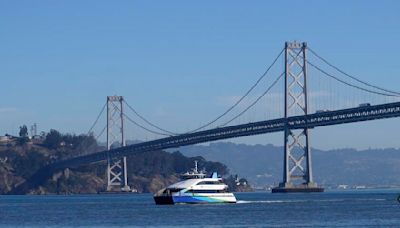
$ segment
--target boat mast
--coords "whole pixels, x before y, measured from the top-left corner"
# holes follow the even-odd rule
[[[197,173],[198,173],[198,162],[199,161],[195,160],[195,167],[194,172]]]

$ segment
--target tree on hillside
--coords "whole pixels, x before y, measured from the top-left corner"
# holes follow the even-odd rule
[[[28,130],[26,125],[24,125],[20,127],[19,136],[22,137],[28,137]]]
[[[87,152],[93,152],[97,147],[97,142],[93,135],[92,134],[88,135],[84,135],[66,134],[62,136],[62,138],[68,148],[73,150],[72,152],[75,154],[83,154]]]
[[[26,125],[22,125],[24,126],[20,126],[19,136],[20,136],[17,141],[18,146],[19,145],[23,145],[27,142],[29,141],[28,134],[28,130]]]
[[[51,129],[49,133],[47,133],[46,137],[43,143],[43,144],[49,148],[55,149],[58,148],[63,140],[63,138],[60,132],[56,131],[58,130]]]
[[[47,148],[54,149],[63,148],[62,153],[69,156],[88,153],[96,151],[98,146],[96,140],[93,135],[88,135],[62,134],[56,130],[52,129],[46,135],[46,137],[43,143]]]
[[[91,135],[80,135],[78,136],[79,142],[78,146],[76,148],[77,152],[80,154],[90,153],[96,151],[96,150],[98,146],[97,141],[93,135],[94,134],[89,134]]]

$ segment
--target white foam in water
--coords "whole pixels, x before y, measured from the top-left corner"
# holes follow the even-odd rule
[[[239,200],[235,203],[241,204],[260,203],[291,203],[310,202],[339,202],[348,201],[345,199],[321,199],[319,200],[259,200],[249,201],[243,200]],[[364,201],[383,201],[386,199],[351,199],[349,200]]]
[[[287,201],[281,200],[260,200],[252,201],[238,200],[236,203],[244,204],[249,203],[285,203],[300,202],[304,202],[306,201],[292,200],[285,200]]]

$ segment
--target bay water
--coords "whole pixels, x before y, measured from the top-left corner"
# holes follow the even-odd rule
[[[0,227],[133,227],[137,226],[156,227],[164,226],[168,227],[376,227],[400,227],[400,204],[397,200],[400,190],[363,190],[349,191],[331,191],[320,193],[272,194],[268,192],[240,193],[235,194],[238,200],[238,204],[209,204],[195,205],[191,204],[175,205],[155,205],[151,194],[108,194],[76,195],[16,196],[0,195]]]

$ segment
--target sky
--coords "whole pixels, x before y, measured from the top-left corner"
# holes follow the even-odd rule
[[[0,134],[18,134],[19,125],[37,123],[39,131],[47,131],[52,128],[65,133],[83,134],[87,132],[104,104],[108,95],[120,95],[146,118],[165,128],[183,132],[197,127],[223,112],[255,82],[284,46],[285,41],[306,41],[310,47],[342,69],[359,76],[362,80],[393,90],[400,90],[400,68],[398,57],[400,50],[400,1],[394,1],[214,1],[51,1],[14,1],[0,0]],[[323,149],[350,147],[359,149],[374,148],[400,147],[398,133],[400,119],[392,119],[314,129],[311,134],[312,146]],[[283,133],[240,138],[228,141],[252,144],[283,144]],[[131,138],[138,137],[153,139],[151,135],[142,135],[131,133]],[[101,117],[97,132],[107,120]]]

